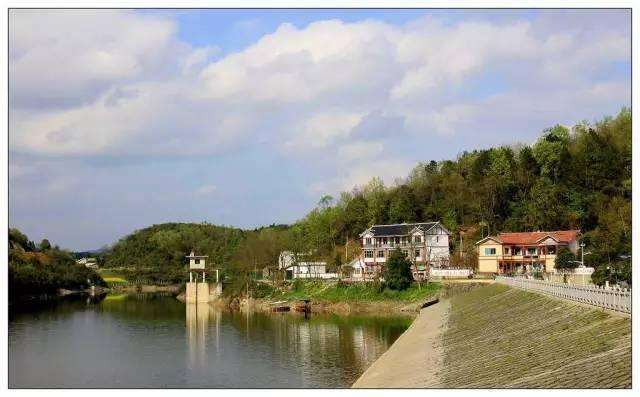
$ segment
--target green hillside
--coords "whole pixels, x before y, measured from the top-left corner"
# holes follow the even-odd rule
[[[59,288],[72,290],[88,288],[90,285],[103,286],[105,281],[94,271],[78,264],[70,253],[60,249],[56,246],[51,246],[50,242],[46,239],[37,245],[17,229],[9,229],[8,236],[9,243],[8,268],[9,296],[11,300],[55,294]]]
[[[264,266],[274,266],[281,249],[313,253],[313,258],[326,260],[333,271],[358,252],[357,236],[371,224],[439,220],[452,232],[453,264],[475,265],[475,242],[483,235],[505,231],[581,229],[589,253],[584,260],[599,268],[596,277],[600,282],[608,276],[606,266],[616,269],[619,277],[630,280],[630,261],[620,257],[631,254],[631,111],[623,108],[616,117],[608,117],[592,124],[584,122],[570,128],[558,125],[545,130],[534,144],[506,146],[461,153],[455,160],[429,161],[418,164],[406,178],[393,186],[386,186],[377,178],[337,197],[323,196],[314,210],[290,226],[272,226],[249,231],[206,224],[162,224],[143,229],[120,240],[104,255],[106,267],[133,269],[150,277],[176,280],[184,276],[184,257],[191,249],[210,256],[210,262],[236,277]],[[461,247],[465,258],[457,257]],[[348,241],[349,247],[345,256],[345,245]],[[460,248],[460,232],[464,240]]]

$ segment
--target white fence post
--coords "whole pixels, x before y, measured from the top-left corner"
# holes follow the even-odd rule
[[[625,289],[617,287],[610,288],[595,286],[582,286],[539,280],[533,280],[522,278],[515,278],[511,277],[497,276],[495,280],[499,283],[529,291],[534,291],[564,299],[576,301],[611,310],[627,313],[631,313],[631,298],[632,294],[631,289]]]

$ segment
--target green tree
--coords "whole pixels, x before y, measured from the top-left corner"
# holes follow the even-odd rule
[[[51,249],[51,245],[48,239],[44,238],[39,245],[39,250],[42,251],[49,251],[47,250]]]
[[[546,130],[543,135],[536,143],[533,148],[533,154],[538,164],[540,164],[541,174],[550,178],[555,182],[559,180],[562,168],[568,157],[569,130],[565,127],[560,125],[555,126]]]
[[[558,269],[573,269],[578,267],[576,256],[569,249],[565,248],[559,248],[555,261],[555,267]]]
[[[385,263],[383,274],[384,282],[386,287],[393,290],[405,290],[410,286],[412,281],[411,262],[406,257],[400,249],[396,249],[391,251]]]
[[[336,252],[332,263],[332,268],[331,270],[336,272],[340,271],[341,268],[343,263],[342,256],[340,252]]]
[[[391,223],[398,223],[416,221],[416,216],[415,201],[411,189],[404,184],[393,191],[390,199],[389,208],[389,214],[388,218]]]

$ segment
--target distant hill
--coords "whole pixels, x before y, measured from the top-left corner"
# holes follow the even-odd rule
[[[138,230],[120,240],[104,253],[104,269],[125,269],[139,277],[172,281],[182,281],[186,276],[186,262],[185,258],[192,250],[199,255],[209,255],[211,264],[228,263],[234,255],[239,245],[245,238],[248,232],[235,228],[208,224],[184,223],[164,223]]]

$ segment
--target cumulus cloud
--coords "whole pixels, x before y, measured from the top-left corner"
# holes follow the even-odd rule
[[[558,121],[570,123],[590,116],[599,117],[611,108],[630,104],[629,78],[609,75],[611,65],[630,61],[630,38],[624,12],[594,27],[590,15],[543,13],[535,18],[514,18],[492,21],[479,19],[452,21],[430,17],[419,18],[401,26],[371,19],[348,23],[337,19],[318,21],[300,28],[286,22],[248,47],[223,55],[215,42],[199,48],[178,39],[176,22],[168,17],[138,14],[132,11],[85,10],[12,10],[10,17],[10,150],[21,153],[49,156],[217,156],[257,142],[269,142],[270,148],[291,159],[303,158],[330,176],[325,188],[346,188],[373,176],[402,176],[411,162],[440,137],[468,137],[479,132],[505,136],[536,120],[538,130]]]

